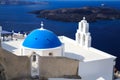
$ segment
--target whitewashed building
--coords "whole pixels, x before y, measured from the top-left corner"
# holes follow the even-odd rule
[[[80,21],[78,25],[78,28],[75,35],[75,40],[69,38],[65,36],[57,36],[52,32],[48,30],[43,28],[43,23],[41,23],[41,27],[40,29],[36,29],[34,30],[27,36],[23,38],[20,38],[20,40],[17,36],[17,40],[15,39],[8,41],[1,41],[2,47],[4,49],[16,55],[17,56],[31,56],[31,76],[33,77],[37,75],[40,75],[39,68],[39,56],[45,56],[54,57],[58,56],[63,57],[67,57],[67,58],[79,60],[78,75],[82,78],[80,79],[70,79],[71,80],[112,80],[114,79],[113,75],[114,71],[113,70],[115,65],[115,61],[116,57],[111,55],[107,53],[91,47],[91,39],[92,41],[91,35],[89,31],[89,23],[83,18],[84,19]],[[49,80],[69,80],[69,79],[59,78],[49,78]],[[21,35],[16,35],[19,36]]]

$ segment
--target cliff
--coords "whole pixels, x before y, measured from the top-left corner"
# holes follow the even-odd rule
[[[85,16],[88,21],[91,22],[99,20],[103,19],[101,20],[108,19],[106,20],[111,19],[111,20],[114,19],[120,19],[120,10],[115,9],[106,7],[84,7],[80,8],[66,8],[51,10],[42,10],[34,11],[30,12],[30,13],[38,15],[36,16],[40,18],[44,18],[48,19],[61,21],[72,22],[78,22]]]

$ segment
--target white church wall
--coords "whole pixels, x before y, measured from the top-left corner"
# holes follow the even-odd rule
[[[29,56],[34,52],[40,55],[41,57],[42,55],[42,51],[33,49],[28,49],[24,48],[23,51],[24,52],[20,54],[24,56]]]
[[[42,52],[42,56],[62,56],[61,52],[62,54],[61,48],[62,47],[55,49],[45,50]]]
[[[61,46],[56,48],[51,49],[53,48],[49,49],[34,49],[24,48],[20,49],[22,50],[21,53],[22,56],[29,56],[34,52],[35,52],[40,56],[63,56],[64,54],[64,45]]]
[[[112,80],[113,78],[113,71],[114,63],[113,59],[101,59],[103,60],[99,60],[87,62],[80,62],[79,67],[79,73],[78,73],[82,78],[84,80],[97,80],[98,79],[99,80],[100,77],[102,77],[106,80]]]

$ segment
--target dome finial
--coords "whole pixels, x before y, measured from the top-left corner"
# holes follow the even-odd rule
[[[41,21],[41,29],[43,29],[44,23],[43,25],[43,21]]]
[[[83,21],[84,20],[87,18],[83,17]]]

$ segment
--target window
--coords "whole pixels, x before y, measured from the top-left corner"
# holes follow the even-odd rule
[[[85,39],[86,41],[85,36],[85,35],[83,35],[83,45],[85,45]]]
[[[53,52],[52,54],[50,51],[49,56],[53,56]]]
[[[78,41],[80,44],[80,33],[78,33]]]
[[[81,32],[83,32],[83,22],[81,22]]]
[[[35,63],[36,59],[36,55],[33,55],[33,60]]]
[[[78,33],[78,37],[80,40],[80,33]]]

